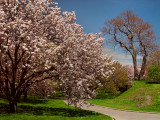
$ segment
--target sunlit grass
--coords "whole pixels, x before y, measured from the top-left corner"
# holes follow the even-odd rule
[[[119,96],[115,98],[111,99],[93,99],[89,101],[94,104],[104,106],[114,108],[128,110],[142,111],[151,112],[160,112],[160,84],[150,83],[149,83],[145,81],[134,81],[134,86],[127,91],[123,93]]]

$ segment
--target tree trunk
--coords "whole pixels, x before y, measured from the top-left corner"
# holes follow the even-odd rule
[[[132,56],[133,60],[134,72],[134,80],[138,80],[138,72],[137,65],[136,56]]]
[[[23,100],[27,100],[27,92],[28,91],[24,92],[24,95]]]
[[[143,77],[145,72],[147,60],[147,55],[146,55],[142,57],[144,58],[143,59],[140,73],[138,77],[138,80],[143,80]]]
[[[12,113],[16,113],[17,111],[17,100],[13,99],[15,100],[9,100],[9,105],[11,114]]]

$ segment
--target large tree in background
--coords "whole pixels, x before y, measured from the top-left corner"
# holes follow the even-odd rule
[[[112,62],[107,62],[107,58],[103,55],[102,49],[103,39],[100,35],[94,34],[84,34],[82,31],[82,27],[74,22],[76,19],[74,12],[65,12],[61,13],[60,8],[57,7],[57,4],[48,0],[2,0],[0,3],[0,83],[0,87],[2,87],[9,102],[10,110],[12,112],[17,112],[17,104],[22,94],[26,92],[34,84],[42,81],[46,79],[55,78],[54,80],[58,80],[58,83],[62,85],[65,91],[69,101],[69,103],[74,103],[75,105],[82,98],[86,99],[91,97],[94,93],[94,89],[91,89],[91,85],[95,79],[94,80],[95,76],[101,74],[107,77],[110,73],[103,71],[108,69]],[[100,82],[96,80],[97,84]]]
[[[150,52],[154,50],[156,48],[156,44],[155,43],[156,37],[154,32],[152,28],[152,25],[147,22],[144,22],[143,19],[139,18],[133,11],[127,10],[125,11],[115,18],[107,21],[105,22],[105,26],[102,30],[102,31],[104,34],[104,35],[108,34],[112,36],[109,40],[112,44],[117,45],[118,45],[125,50],[131,54],[133,60],[134,72],[134,79],[137,80],[143,79],[143,76],[146,68],[147,58]],[[137,62],[137,55],[141,55],[142,56],[142,60],[141,69],[140,73],[138,75]]]

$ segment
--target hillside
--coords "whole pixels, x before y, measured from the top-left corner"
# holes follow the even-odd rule
[[[133,87],[128,90],[127,91],[123,93],[119,96],[113,99],[94,99],[90,100],[93,104],[115,108],[127,110],[143,111],[150,112],[160,112],[160,84],[149,83],[145,81],[134,81],[134,83]]]

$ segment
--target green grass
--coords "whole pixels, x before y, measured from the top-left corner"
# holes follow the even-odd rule
[[[145,81],[134,81],[134,86],[125,92],[121,94],[121,95],[112,99],[93,99],[89,101],[94,104],[104,106],[114,108],[126,110],[142,111],[147,112],[160,112],[160,84],[150,83],[149,83]]]
[[[95,120],[99,119],[100,120],[113,120],[108,116],[106,116],[98,113],[85,110],[82,110],[71,107],[65,104],[62,100],[58,99],[29,99],[28,101],[24,102],[20,102],[18,105],[18,113],[13,114],[9,113],[9,111],[8,102],[4,99],[0,98],[0,120]]]

